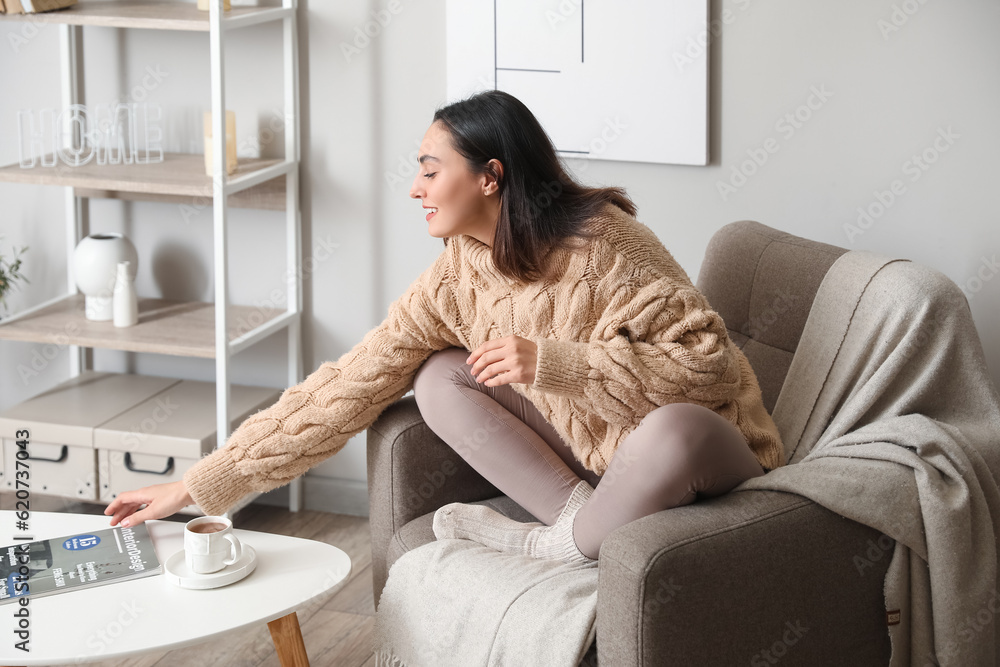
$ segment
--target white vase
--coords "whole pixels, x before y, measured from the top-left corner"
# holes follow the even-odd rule
[[[115,327],[127,327],[135,325],[138,320],[137,296],[133,280],[129,273],[130,261],[119,261],[116,281],[113,294],[113,322]]]
[[[78,288],[85,296],[85,314],[87,319],[98,321],[114,320],[113,299],[114,288],[117,277],[117,266],[120,261],[129,261],[129,277],[134,281],[137,272],[138,258],[137,251],[131,242],[122,233],[107,233],[91,234],[80,241],[74,252],[73,261],[74,277]]]

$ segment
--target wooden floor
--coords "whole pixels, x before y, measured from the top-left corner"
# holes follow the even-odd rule
[[[235,528],[260,531],[315,540],[333,544],[347,553],[352,560],[352,575],[345,585],[332,596],[321,599],[297,611],[303,637],[312,667],[374,667],[375,663],[370,644],[375,612],[372,585],[371,548],[368,518],[313,511],[290,512],[286,508],[251,503],[233,517]],[[257,667],[280,667],[266,622],[258,627],[237,632],[225,641],[215,640],[195,646],[119,660],[85,663],[100,667]],[[107,505],[86,503],[49,496],[32,495],[32,510],[73,512],[102,515]],[[14,493],[1,492],[0,508],[14,508]],[[194,517],[176,514],[168,520],[187,521]]]

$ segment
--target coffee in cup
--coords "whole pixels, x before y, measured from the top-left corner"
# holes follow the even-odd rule
[[[192,520],[185,525],[184,538],[185,559],[189,570],[199,574],[210,574],[236,562],[242,555],[242,544],[233,533],[232,522],[224,516],[203,516]]]
[[[226,529],[226,524],[220,523],[200,523],[195,525],[191,526],[190,531],[203,534],[218,532]]]

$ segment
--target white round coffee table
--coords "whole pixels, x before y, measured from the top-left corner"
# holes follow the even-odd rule
[[[127,657],[155,651],[167,651],[207,641],[239,629],[267,622],[281,665],[309,665],[295,610],[317,597],[331,594],[345,583],[352,569],[350,557],[338,547],[316,541],[234,528],[237,537],[257,550],[256,568],[246,578],[219,588],[203,590],[184,589],[169,583],[162,573],[144,578],[30,599],[30,653],[14,648],[17,603],[0,604],[0,666],[22,666],[78,664]],[[31,511],[28,532],[37,540],[112,527],[109,516]],[[183,522],[152,520],[146,522],[161,564],[183,547]],[[15,544],[15,512],[0,510],[0,547]]]

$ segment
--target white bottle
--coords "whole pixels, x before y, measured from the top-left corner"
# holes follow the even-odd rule
[[[116,280],[113,292],[113,324],[117,327],[126,327],[136,325],[138,320],[137,298],[134,283],[129,274],[130,261],[120,261],[117,266]]]

